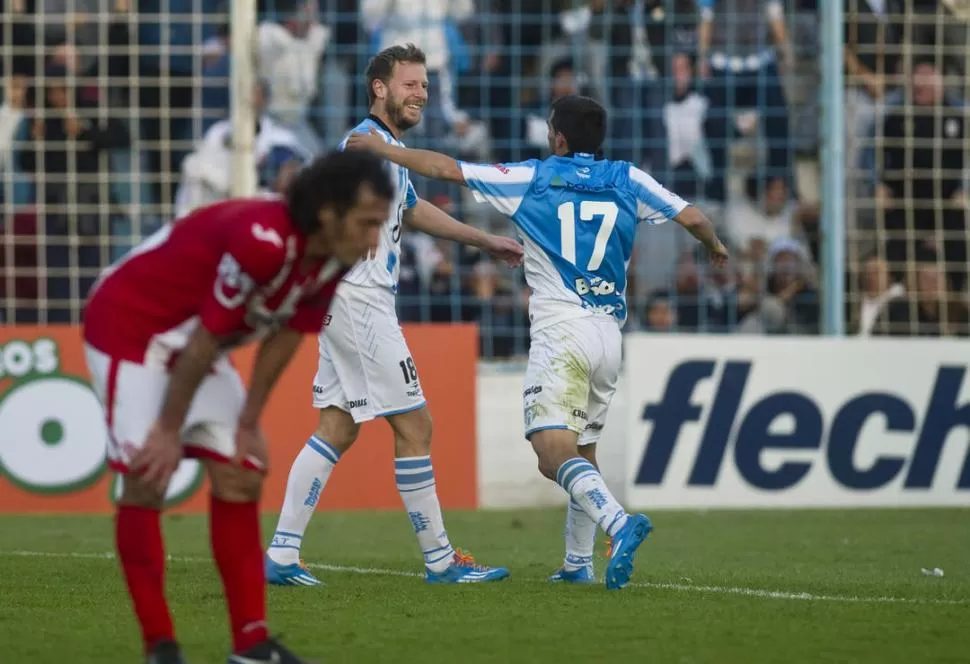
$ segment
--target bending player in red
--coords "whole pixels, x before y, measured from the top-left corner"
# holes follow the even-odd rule
[[[224,585],[233,637],[231,664],[297,664],[302,661],[269,636],[266,620],[265,582],[258,504],[267,461],[266,445],[257,423],[271,390],[298,347],[302,334],[319,334],[337,284],[347,269],[375,248],[396,191],[380,159],[363,152],[336,152],[320,157],[297,176],[285,199],[235,199],[203,208],[154,234],[104,273],[93,290],[84,312],[84,338],[87,363],[104,408],[110,434],[108,465],[125,476],[116,519],[117,550],[151,664],[183,664],[164,592],[165,559],[159,516],[168,482],[183,457],[198,457],[205,465],[211,484],[210,527],[212,551]],[[255,339],[261,339],[248,393],[225,352]]]

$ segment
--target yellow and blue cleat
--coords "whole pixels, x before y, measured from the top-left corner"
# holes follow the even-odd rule
[[[274,561],[267,555],[265,559],[265,574],[267,583],[271,585],[284,586],[319,586],[323,583],[311,573],[305,563],[301,560],[297,563],[282,565]]]
[[[463,553],[460,549],[456,549],[451,565],[442,572],[434,572],[426,568],[426,574],[425,578],[428,583],[439,584],[477,583],[498,581],[509,577],[510,573],[507,568],[493,568],[477,564],[471,556]]]

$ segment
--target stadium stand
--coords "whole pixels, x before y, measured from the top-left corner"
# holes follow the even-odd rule
[[[847,270],[846,316],[851,334],[967,335],[966,153],[970,10],[960,1],[845,0],[846,172],[847,266],[819,266],[824,223],[819,204],[821,89],[818,3],[808,0],[451,0],[275,0],[259,5],[256,48],[259,89],[257,160],[262,188],[279,191],[301,155],[290,146],[330,149],[367,109],[361,74],[370,55],[386,44],[411,40],[428,51],[432,98],[423,124],[404,139],[476,161],[513,161],[545,155],[545,109],[555,97],[578,91],[601,99],[612,113],[608,154],[641,164],[663,183],[703,207],[731,241],[736,261],[724,271],[709,270],[687,236],[671,225],[642,230],[631,269],[629,330],[763,334],[820,333],[820,269]],[[228,194],[228,152],[232,137],[218,128],[229,112],[229,1],[207,0],[5,0],[0,33],[3,102],[0,114],[0,319],[4,324],[78,322],[87,290],[99,270],[177,213]],[[496,265],[476,252],[414,234],[405,237],[399,297],[402,321],[477,321],[484,358],[520,358],[527,351],[527,294],[521,275]],[[456,190],[416,181],[421,194],[469,223],[510,232],[510,226]]]

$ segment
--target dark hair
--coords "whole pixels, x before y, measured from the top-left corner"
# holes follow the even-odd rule
[[[333,151],[319,156],[296,175],[287,192],[287,207],[295,226],[305,235],[311,235],[319,226],[319,212],[322,207],[330,205],[334,207],[337,214],[341,216],[358,202],[362,186],[369,186],[378,197],[393,200],[395,188],[384,162],[374,154],[366,151]]]
[[[594,154],[600,149],[606,137],[606,109],[592,98],[575,95],[568,95],[555,100],[551,106],[551,124],[555,133],[560,133],[565,137],[569,151]]]
[[[574,69],[574,64],[572,58],[568,57],[564,57],[554,62],[550,68],[550,78],[556,78],[561,72],[572,72]]]
[[[371,105],[374,101],[373,82],[379,80],[386,84],[392,76],[395,65],[399,63],[408,63],[426,65],[426,55],[421,49],[413,44],[409,43],[405,45],[397,45],[386,48],[373,57],[368,63],[365,73],[367,88],[368,101]]]

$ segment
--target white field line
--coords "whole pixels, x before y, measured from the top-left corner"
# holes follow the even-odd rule
[[[637,582],[629,584],[629,587],[670,590],[682,592],[741,596],[764,599],[825,602],[963,606],[970,605],[970,599],[926,599],[878,596],[827,595],[804,592],[778,591],[753,588],[688,584],[682,583]],[[423,577],[420,573],[386,569],[309,563],[307,567],[337,573],[417,578]],[[116,556],[112,552],[96,553],[70,552],[64,553],[18,550],[0,551],[0,557],[99,559],[114,560]],[[211,563],[211,559],[196,557],[168,556],[167,560],[174,562],[198,564]]]

